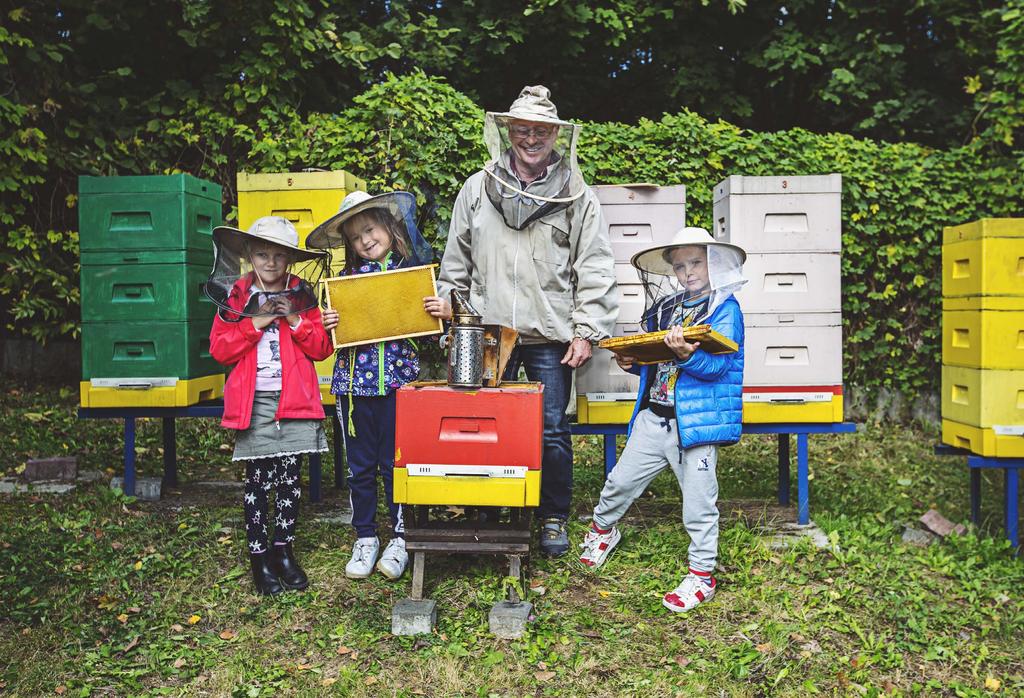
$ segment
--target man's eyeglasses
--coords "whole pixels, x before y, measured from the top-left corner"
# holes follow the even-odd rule
[[[555,128],[551,126],[537,126],[533,127],[517,126],[511,126],[509,130],[511,135],[517,139],[525,139],[531,136],[541,139],[546,139],[554,132]]]

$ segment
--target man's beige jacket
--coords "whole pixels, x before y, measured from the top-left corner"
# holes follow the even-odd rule
[[[618,297],[608,228],[595,193],[589,188],[567,208],[537,220],[520,231],[507,227],[502,217],[487,198],[483,185],[486,174],[482,170],[468,178],[456,200],[438,281],[438,293],[447,300],[452,289],[468,292],[471,303],[482,314],[484,323],[504,325],[518,330],[524,343],[569,342],[575,337],[595,341],[611,336],[618,313]]]

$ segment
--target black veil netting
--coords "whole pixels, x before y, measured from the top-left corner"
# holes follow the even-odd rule
[[[215,256],[213,269],[203,288],[205,295],[218,306],[218,312],[224,320],[237,322],[243,317],[274,316],[279,317],[304,312],[318,305],[316,287],[321,278],[329,272],[329,255],[322,252],[279,246],[290,254],[292,259],[286,279],[286,288],[281,291],[265,291],[263,279],[256,273],[250,260],[250,249],[267,244],[264,240],[232,228],[220,227],[213,232]],[[242,291],[243,286],[249,286],[249,292]]]

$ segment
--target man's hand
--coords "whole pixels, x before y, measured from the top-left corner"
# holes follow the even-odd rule
[[[619,367],[624,371],[629,371],[633,366],[635,362],[635,357],[616,354],[615,356],[615,360]]]
[[[699,346],[700,342],[687,343],[682,326],[677,325],[670,329],[664,339],[664,343],[673,351],[680,361],[684,361],[688,359]]]
[[[452,320],[452,309],[450,303],[441,297],[435,296],[428,296],[423,299],[424,310],[433,317],[448,321]]]
[[[325,309],[322,313],[322,321],[325,330],[329,332],[339,324],[339,315],[337,311],[333,309]]]
[[[572,368],[578,368],[587,362],[592,357],[592,349],[589,340],[576,337],[572,340],[565,355],[561,360],[560,364],[567,364]]]

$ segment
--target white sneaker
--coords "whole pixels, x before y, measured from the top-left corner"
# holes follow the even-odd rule
[[[586,566],[593,568],[601,566],[621,539],[621,534],[614,525],[607,533],[598,533],[592,526],[588,531],[581,545],[583,549],[579,561]]]
[[[402,576],[406,568],[408,561],[408,555],[403,538],[395,537],[389,543],[386,547],[377,565],[377,569],[389,579],[396,580]]]
[[[346,578],[361,579],[366,578],[371,574],[379,552],[379,539],[375,537],[357,538],[353,548],[352,556],[345,569]]]
[[[711,600],[715,594],[717,587],[717,582],[713,576],[705,577],[697,576],[691,570],[676,589],[664,595],[663,600],[663,605],[670,610],[677,613],[689,611],[701,604]],[[710,578],[710,584],[705,583],[704,578]]]

